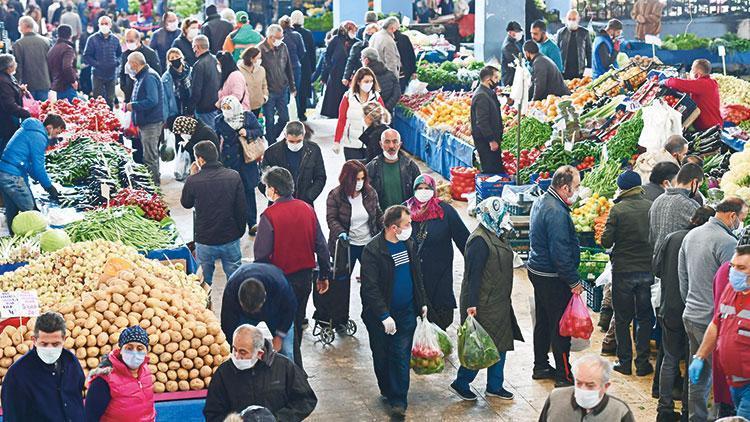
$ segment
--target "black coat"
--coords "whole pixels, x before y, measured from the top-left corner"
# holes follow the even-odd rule
[[[659,310],[659,314],[663,319],[667,320],[671,319],[674,323],[682,323],[682,316],[685,306],[681,294],[679,284],[678,269],[679,253],[683,240],[690,230],[681,230],[669,234],[654,252],[653,263],[653,270],[654,276],[660,278],[661,290],[661,298]]]
[[[294,184],[295,190],[293,196],[313,206],[314,201],[322,192],[327,179],[324,162],[320,148],[317,144],[305,141],[302,151],[303,153],[297,178]],[[289,169],[289,165],[286,158],[286,154],[287,146],[285,141],[275,142],[265,152],[261,166],[262,169],[273,166],[277,166]]]
[[[173,41],[172,47],[177,48],[181,51],[184,57],[185,62],[192,67],[195,63],[197,59],[192,49],[192,44],[183,34],[179,34],[181,35]]]
[[[303,42],[305,49],[305,54],[301,63],[301,86],[297,88],[304,97],[305,99],[310,98],[312,89],[311,77],[316,65],[316,48],[314,42],[313,36],[311,31],[299,25],[293,25],[294,30],[302,36]]]
[[[202,27],[202,33],[208,37],[209,41],[209,49],[211,53],[215,55],[222,50],[223,45],[226,38],[233,29],[232,23],[222,20],[218,14],[208,16]]]
[[[195,119],[197,122],[195,131],[186,145],[185,149],[191,156],[191,158],[194,158],[193,149],[195,145],[199,142],[204,140],[208,140],[212,142],[216,147],[218,152],[222,149],[217,135],[214,130],[209,127],[199,119]]]
[[[399,153],[399,163],[402,186],[402,197],[406,199],[413,197],[413,185],[414,181],[421,173],[415,162],[402,153]],[[383,174],[384,156],[381,154],[367,164],[366,168],[370,180],[370,184],[376,191],[381,199],[381,206],[384,195],[384,187]],[[388,208],[383,205],[383,209]]]
[[[399,31],[396,31],[394,35],[401,61],[401,73],[403,74],[403,78],[408,79],[417,71],[417,63],[414,48],[408,36],[405,35]],[[402,75],[396,75],[400,77]]]
[[[196,113],[207,113],[216,110],[216,103],[218,100],[218,92],[220,88],[221,79],[217,67],[217,60],[212,54],[206,52],[199,57],[195,63],[191,76],[191,100],[194,104]]]
[[[221,422],[232,412],[238,413],[252,405],[262,406],[270,410],[279,421],[301,421],[311,414],[317,403],[317,397],[308,382],[306,373],[286,357],[273,351],[270,341],[265,340],[263,356],[252,369],[239,371],[230,359],[222,363],[214,375],[209,386],[203,413],[207,422]]]
[[[362,67],[361,58],[361,51],[368,47],[369,43],[369,35],[365,39],[357,42],[353,45],[350,51],[349,56],[346,62],[343,78],[344,79],[351,81],[354,74],[358,70]]]
[[[366,129],[358,139],[366,146],[367,156],[365,161],[368,163],[372,161],[376,157],[382,154],[382,148],[380,144],[381,137],[383,132],[390,128],[388,125],[383,124],[375,125],[373,124]]]
[[[532,61],[532,83],[530,89],[530,99],[534,101],[546,99],[548,95],[554,95],[558,96],[569,95],[570,92],[563,78],[562,74],[555,63],[551,59],[539,53]]]
[[[392,114],[396,106],[400,99],[401,94],[401,90],[398,77],[392,72],[388,70],[382,62],[378,61],[369,62],[369,67],[375,75],[380,87],[380,93],[386,109]]]
[[[321,115],[331,118],[338,118],[338,111],[341,100],[347,88],[342,83],[346,63],[352,46],[356,40],[349,39],[347,35],[336,35],[330,42],[326,50],[325,61],[326,59],[325,69],[321,78],[326,84],[323,102],[321,110]]]
[[[470,109],[472,134],[475,144],[485,145],[493,141],[500,143],[503,133],[503,128],[500,104],[494,91],[480,84],[473,95]]]
[[[30,113],[23,107],[22,97],[19,85],[15,78],[11,76],[6,72],[0,72],[0,140],[2,143],[0,146],[0,153],[7,143],[20,126],[20,121],[26,118],[30,117]]]
[[[515,74],[515,68],[510,66],[521,52],[522,44],[509,36],[506,36],[502,46],[501,73],[501,84],[504,86],[512,85]]]
[[[124,94],[125,102],[128,103],[131,101],[131,97],[134,85],[134,80],[127,75],[125,71],[125,66],[127,63],[128,58],[132,51],[127,51],[123,53],[121,60],[119,75],[120,86]],[[134,51],[140,52],[144,55],[146,62],[150,68],[157,72],[160,76],[162,73],[162,67],[156,52],[148,46],[142,44],[140,48]]]

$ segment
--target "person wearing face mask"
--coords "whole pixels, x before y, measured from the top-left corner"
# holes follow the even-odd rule
[[[345,253],[348,245],[349,265],[349,272],[337,275],[328,295],[332,295],[329,301],[333,306],[329,313],[336,318],[327,318],[320,306],[316,310],[316,319],[325,321],[333,319],[334,325],[339,327],[349,321],[349,305],[351,273],[357,261],[361,261],[362,252],[365,246],[382,228],[382,212],[380,208],[376,191],[370,186],[365,166],[358,160],[349,160],[344,164],[339,177],[339,185],[329,193],[326,204],[326,220],[329,228],[328,245],[331,256],[335,256],[338,244],[339,254]]]
[[[367,47],[362,51],[360,59],[363,66],[371,69],[374,74],[379,87],[381,96],[386,110],[392,114],[401,97],[401,91],[398,76],[387,69],[383,62],[380,61],[377,50],[371,47]]]
[[[330,255],[327,245],[315,212],[311,206],[303,201],[292,197],[295,187],[295,183],[290,172],[284,168],[274,166],[265,170],[262,177],[266,197],[273,203],[262,214],[258,224],[257,235],[253,246],[256,262],[265,262],[275,265],[283,271],[294,291],[297,301],[297,307],[294,323],[294,352],[295,362],[301,369],[303,365],[300,348],[302,336],[302,327],[313,282],[319,294],[325,294],[329,287],[329,276],[331,272]],[[319,269],[318,280],[313,280],[313,271],[316,266],[316,260]]]
[[[109,106],[112,107],[115,99],[115,88],[117,77],[117,69],[121,59],[122,51],[119,41],[116,36],[111,35],[112,21],[108,16],[103,16],[98,19],[99,30],[87,39],[82,61],[93,68],[92,74],[93,94],[94,97],[103,97]]]
[[[575,378],[575,386],[555,389],[550,394],[545,403],[539,418],[539,422],[571,421],[576,420],[591,422],[609,422],[613,421],[630,422],[635,422],[634,415],[625,402],[607,393],[611,385],[610,381],[612,373],[611,364],[604,358],[591,354],[587,354],[577,359],[573,364],[572,370]]]
[[[260,50],[255,47],[250,47],[242,52],[241,59],[238,63],[238,68],[245,80],[246,92],[248,93],[249,109],[259,118],[262,107],[269,98],[269,93],[265,69],[262,65],[262,59]]]
[[[667,188],[665,192],[654,201],[649,212],[649,239],[656,251],[669,233],[687,228],[690,224],[691,216],[700,205],[693,199],[704,178],[702,169],[697,165],[690,163],[682,166],[679,171],[671,188]]]
[[[651,328],[652,324],[651,287],[654,281],[652,270],[652,260],[653,250],[649,238],[648,215],[652,203],[643,197],[640,175],[629,169],[618,176],[617,181],[619,192],[611,209],[601,239],[602,246],[608,249],[612,248],[611,256],[612,268],[612,301],[615,318],[618,362],[613,369],[625,375],[630,375],[632,370],[632,347],[630,326],[634,318],[637,322],[635,367],[637,376],[644,376],[653,372],[653,367],[649,361]]]
[[[585,68],[591,68],[592,47],[591,36],[587,29],[580,26],[580,15],[576,9],[571,9],[566,16],[566,25],[557,32],[555,37],[559,46],[560,51],[563,64],[563,77],[567,80],[583,77]]]
[[[377,102],[382,105],[383,101],[379,93],[379,86],[373,72],[368,68],[361,68],[355,74],[349,89],[344,95],[339,106],[338,119],[334,137],[333,152],[339,154],[342,143],[344,147],[344,156],[346,160],[356,159],[363,160],[367,157],[366,147],[359,139],[366,127],[364,120],[363,106],[370,102]]]
[[[617,59],[620,50],[621,38],[623,27],[622,22],[617,19],[610,19],[605,28],[600,31],[596,36],[592,48],[592,78],[595,79],[610,70],[610,67],[618,68]]]
[[[294,184],[293,196],[313,206],[315,201],[323,191],[327,178],[323,159],[320,147],[316,143],[305,140],[306,132],[305,126],[300,121],[293,121],[286,124],[284,141],[270,146],[264,154],[261,168],[266,168],[276,166],[284,168],[289,171],[293,178]]]
[[[166,56],[168,60],[166,70],[161,77],[164,93],[164,112],[165,120],[169,121],[177,116],[192,116],[194,113],[193,103],[191,101],[191,77],[192,69],[184,60],[182,52],[176,48],[170,48]],[[204,140],[209,138],[201,138]]]
[[[10,139],[19,128],[22,121],[32,116],[23,106],[22,97],[29,92],[25,86],[20,85],[14,76],[17,66],[15,58],[12,54],[0,54],[0,153],[4,149]]]
[[[187,18],[182,21],[181,28],[181,32],[179,36],[175,38],[171,45],[172,48],[178,48],[182,53],[186,64],[193,67],[197,59],[196,55],[192,47],[192,42],[196,36],[200,35],[200,25],[198,21],[191,18]]]
[[[270,341],[264,338],[262,333],[259,329],[248,324],[243,324],[234,331],[232,338],[232,348],[229,360],[222,363],[215,373],[208,388],[203,414],[207,422],[223,422],[228,415],[241,412],[250,406],[260,406],[268,408],[279,421],[301,421],[308,417],[317,406],[317,397],[308,382],[306,372],[283,355],[275,352]]]
[[[504,173],[504,168],[501,157],[501,143],[503,135],[503,127],[500,104],[494,89],[499,85],[500,75],[498,69],[492,66],[485,66],[480,72],[479,78],[480,82],[472,98],[470,114],[472,135],[483,173]]]
[[[83,393],[85,378],[81,366],[74,353],[64,348],[66,337],[66,323],[62,315],[56,312],[50,311],[38,316],[34,325],[33,342],[34,347],[9,368],[4,378],[1,398],[4,420],[13,422],[28,421],[84,421]]]
[[[248,23],[249,18],[247,12],[239,11],[236,16],[239,25],[231,32],[227,36],[221,49],[226,52],[231,53],[235,61],[239,62],[243,53],[249,48],[254,48],[263,42],[263,36],[252,28],[254,27]]]
[[[510,21],[506,27],[507,34],[502,46],[501,70],[502,78],[502,85],[507,86],[512,85],[515,74],[515,67],[511,66],[518,57],[522,49],[523,30],[518,22],[514,21]]]
[[[427,318],[444,330],[452,324],[456,301],[453,290],[453,243],[463,255],[470,233],[454,208],[440,199],[437,194],[435,180],[429,174],[423,174],[414,179],[414,196],[405,202],[411,213],[413,231],[412,238],[415,242],[420,260],[420,267],[425,284],[425,291],[432,310]]]
[[[387,129],[381,134],[380,143],[383,152],[367,164],[366,168],[371,180],[371,184],[378,194],[381,209],[385,209],[393,205],[399,205],[414,195],[414,182],[421,173],[416,163],[404,154],[400,153],[402,143],[400,133],[394,129]]]
[[[403,418],[406,412],[410,370],[409,365],[410,353],[417,315],[427,316],[426,299],[416,246],[411,238],[412,232],[410,212],[404,205],[393,205],[384,212],[384,229],[365,246],[361,260],[361,281],[362,319],[368,331],[374,369],[381,396],[388,401],[393,416]]]
[[[124,94],[124,100],[126,104],[131,101],[134,84],[134,80],[128,73],[128,58],[131,53],[136,52],[140,52],[145,58],[146,62],[150,68],[154,70],[158,75],[162,75],[162,67],[156,52],[150,47],[142,43],[141,34],[137,29],[126,29],[124,36],[125,42],[125,50],[122,54],[122,63],[119,74],[120,88]]]
[[[259,47],[261,54],[261,64],[266,71],[267,85],[269,93],[269,97],[263,107],[263,113],[265,117],[266,139],[270,145],[276,142],[283,129],[289,120],[288,104],[291,96],[296,95],[296,89],[290,56],[287,46],[283,42],[283,31],[280,25],[269,25],[266,31],[266,39]]]
[[[162,16],[161,23],[161,27],[152,34],[149,45],[156,53],[163,70],[167,70],[169,64],[167,55],[169,50],[174,42],[180,34],[179,25],[179,20],[177,16],[174,12],[167,12]]]
[[[233,96],[240,100],[243,110],[250,111],[250,100],[246,85],[244,76],[239,70],[231,54],[221,50],[216,57],[220,67],[221,83],[221,87],[218,94],[217,108],[222,99],[228,96]]]
[[[380,142],[383,132],[388,129],[391,121],[391,115],[382,104],[375,102],[371,102],[363,105],[363,119],[366,129],[359,138],[366,148],[366,157],[363,163],[368,164],[376,157],[382,154],[382,150]]]
[[[636,0],[631,10],[631,18],[636,21],[635,39],[643,41],[646,35],[659,35],[661,31],[661,22],[663,9],[666,5],[666,1],[658,0]]]
[[[221,114],[216,118],[216,133],[222,143],[220,158],[225,167],[236,170],[242,178],[244,188],[246,204],[246,216],[245,221],[248,231],[252,236],[257,220],[257,212],[255,190],[259,181],[259,169],[257,161],[249,163],[245,163],[243,149],[239,142],[245,142],[261,138],[263,134],[261,126],[253,113],[244,110],[237,97],[230,95],[222,99],[220,103]]]
[[[369,23],[364,29],[362,33],[363,38],[359,41],[355,42],[351,48],[344,72],[342,83],[343,84],[348,87],[354,73],[362,67],[361,56],[362,51],[369,46],[369,40],[373,34],[380,30],[378,23]]]
[[[218,63],[215,56],[209,52],[209,43],[208,38],[204,35],[197,35],[191,44],[197,58],[191,74],[191,101],[195,107],[195,117],[200,120],[213,129],[215,129],[215,122],[219,113],[217,108],[218,94],[221,84],[221,76],[218,69]]]
[[[693,125],[696,130],[702,131],[715,126],[723,127],[723,121],[720,110],[720,106],[721,102],[718,83],[710,76],[711,70],[711,64],[708,60],[702,59],[698,59],[693,62],[690,72],[690,79],[670,78],[661,82],[664,86],[689,94],[692,100],[697,104],[700,114]]]
[[[552,178],[551,185],[545,194],[533,204],[530,217],[530,250],[527,268],[529,278],[534,288],[534,294],[536,318],[534,329],[534,354],[533,379],[555,379],[555,387],[570,386],[573,382],[569,368],[570,344],[570,337],[559,336],[559,322],[569,301],[573,294],[580,294],[584,291],[579,279],[578,270],[580,255],[579,243],[570,214],[570,207],[577,201],[581,178],[579,173],[573,166],[562,166],[556,170]],[[556,367],[549,365],[548,354],[551,345]]]
[[[42,186],[48,194],[51,200],[58,201],[59,193],[52,183],[45,168],[45,152],[51,141],[57,138],[65,129],[66,125],[61,116],[51,113],[46,116],[44,122],[31,118],[27,119],[22,123],[20,128],[9,141],[0,159],[0,189],[3,198],[8,228],[11,227],[13,220],[18,213],[35,209],[36,204],[28,182],[29,175]]]
[[[220,51],[227,36],[234,29],[232,24],[222,19],[217,10],[216,5],[211,4],[206,7],[205,12],[206,17],[201,28],[202,34],[208,38],[210,46],[209,49],[211,54],[215,55]]]
[[[399,18],[393,16],[384,20],[380,30],[371,36],[369,46],[375,49],[378,53],[378,57],[388,70],[398,77],[401,75],[401,57],[396,43],[394,34],[399,30],[400,26]]]
[[[525,43],[523,48],[525,56],[531,67],[532,84],[529,90],[531,100],[534,101],[546,99],[550,95],[560,96],[569,95],[570,91],[567,86],[559,69],[550,58],[542,54],[537,43],[530,40]]]
[[[120,334],[117,348],[105,355],[97,368],[90,371],[88,377],[89,381],[85,406],[85,421],[89,422],[100,421],[154,421],[156,416],[154,404],[153,379],[148,366],[149,362],[155,355],[147,356],[149,349],[149,336],[141,326],[132,326],[124,329]]]
[[[682,315],[689,345],[690,355],[695,355],[704,339],[704,335],[714,316],[714,301],[713,282],[715,274],[722,264],[731,260],[737,240],[733,232],[738,230],[748,213],[748,205],[739,197],[728,197],[716,206],[716,215],[705,224],[689,232],[685,237],[680,248],[678,272],[680,283],[680,293],[685,302],[685,309]],[[688,409],[692,420],[704,420],[708,419],[707,398],[710,387],[711,369],[708,365],[696,377],[691,371],[691,381],[688,394]],[[700,359],[711,362],[711,356],[700,355]],[[695,357],[689,361],[692,366]]]
[[[340,102],[345,93],[347,88],[343,83],[346,64],[353,45],[358,41],[355,37],[356,33],[356,25],[350,21],[346,21],[341,24],[336,34],[331,40],[327,46],[325,54],[325,70],[321,76],[321,80],[325,83],[325,89],[320,115],[330,118],[338,118]]]

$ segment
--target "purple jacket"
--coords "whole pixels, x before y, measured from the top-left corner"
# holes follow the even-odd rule
[[[70,41],[58,40],[50,50],[47,55],[47,60],[51,83],[51,89],[59,92],[65,90],[78,80],[78,76],[75,68],[76,54],[75,48]]]

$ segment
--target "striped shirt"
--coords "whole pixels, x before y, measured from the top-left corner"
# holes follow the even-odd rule
[[[390,300],[391,311],[403,311],[413,307],[413,283],[411,269],[410,259],[405,242],[401,241],[396,243],[386,242],[390,253],[394,263],[394,275],[391,302]]]

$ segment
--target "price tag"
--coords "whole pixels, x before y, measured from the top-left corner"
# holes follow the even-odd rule
[[[7,292],[0,292],[0,319],[5,319],[13,317],[34,317],[39,315],[39,305],[37,293],[34,291],[11,291]]]
[[[726,55],[726,51],[725,46],[721,45],[719,45],[718,48],[718,55],[721,57],[725,57]]]
[[[402,19],[402,26],[408,27],[409,26],[411,21],[409,17],[407,16],[403,16]]]
[[[569,152],[572,152],[574,144],[575,143],[571,140],[565,140],[564,143],[564,149]]]
[[[601,157],[603,158],[601,158],[603,162],[608,160],[608,154],[607,147],[606,143],[605,143],[602,148]]]
[[[645,38],[645,42],[648,44],[654,45],[660,47],[662,46],[662,41],[659,36],[653,35],[646,35]]]
[[[102,183],[101,186],[101,193],[102,195],[106,200],[108,204],[110,200],[110,188],[108,184],[104,183]]]
[[[629,112],[635,112],[640,109],[642,108],[642,106],[639,102],[635,101],[629,101],[626,105],[626,110]]]

